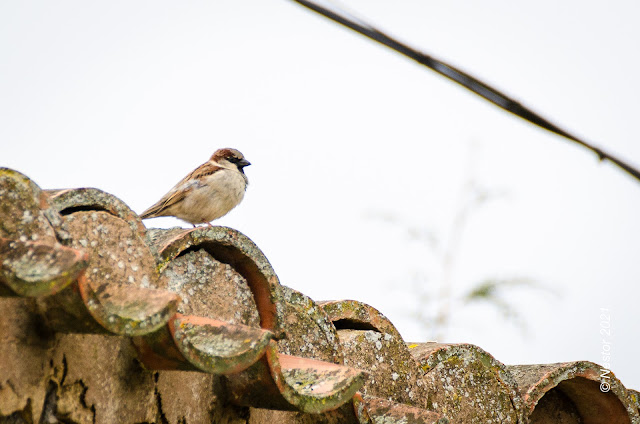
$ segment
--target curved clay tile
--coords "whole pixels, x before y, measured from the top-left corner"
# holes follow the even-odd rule
[[[539,365],[516,365],[507,367],[515,377],[524,401],[524,413],[532,422],[564,416],[569,423],[571,419],[576,419],[578,423],[591,424],[636,424],[640,422],[637,406],[633,401],[632,396],[614,375],[596,364],[584,361]]]
[[[138,216],[123,202],[118,198],[101,190],[93,188],[76,188],[78,189],[50,190],[45,191],[56,210],[62,215],[67,215],[81,211],[104,211],[127,222],[133,232],[143,235],[146,230],[144,225]]]
[[[169,323],[174,342],[184,357],[197,368],[208,373],[223,374],[232,374],[246,369],[262,357],[269,342],[273,336],[271,332],[257,328],[240,325],[232,325],[219,321],[205,318],[178,314]]]
[[[145,364],[181,368],[182,357],[198,368],[209,372],[227,375],[227,386],[238,404],[252,406],[267,405],[272,408],[320,412],[335,408],[346,402],[361,385],[362,373],[354,369],[326,362],[308,359],[306,355],[316,355],[317,359],[340,360],[338,347],[330,344],[335,342],[335,330],[322,311],[307,297],[292,290],[281,287],[275,273],[261,251],[247,237],[227,227],[201,227],[189,230],[149,230],[148,239],[154,246],[161,276],[159,284],[182,295],[184,304],[182,308],[202,317],[188,316],[178,324],[178,318],[170,322],[169,331],[178,347],[179,355],[170,349],[170,340],[163,331],[140,338],[135,341]],[[282,352],[297,353],[304,357],[282,354],[276,344],[257,362],[271,329],[287,335],[281,346]],[[252,320],[248,314],[236,314],[251,304],[257,308],[261,330],[229,322],[244,316]],[[221,358],[212,358],[211,352],[224,352],[229,350],[238,354],[224,365]],[[193,325],[189,331],[179,331],[180,326],[199,324],[203,325],[208,322],[208,330]],[[243,291],[237,292],[245,283],[253,296],[247,300]],[[301,385],[297,382],[303,374],[310,384]],[[299,323],[307,324],[298,332]],[[243,343],[245,339],[250,347],[245,349]],[[188,341],[197,339],[199,344]]]
[[[227,322],[233,324],[245,325],[260,328],[260,316],[252,292],[246,279],[230,265],[218,261],[207,249],[193,246],[162,265],[158,288],[169,290],[181,296],[182,302],[177,309],[180,314],[199,316]],[[155,234],[154,240],[158,240],[158,234],[186,234],[184,230],[180,231],[150,229],[149,234]]]
[[[320,306],[307,296],[295,290],[285,286],[281,286],[284,303],[282,308],[283,314],[281,320],[287,337],[278,341],[278,348],[281,353],[312,359],[323,360],[342,365],[344,359],[342,350],[339,343],[337,332],[331,321]]]
[[[0,168],[0,262],[2,266],[0,272],[0,280],[8,285],[9,291],[0,283],[0,295],[42,296],[52,294],[61,290],[75,280],[86,265],[86,255],[80,251],[66,248],[59,244],[54,226],[51,222],[59,223],[61,220],[55,209],[50,206],[47,195],[36,184],[23,174],[7,168]]]
[[[361,371],[353,368],[315,360],[288,355],[279,354],[274,349],[267,354],[272,376],[284,398],[292,405],[303,412],[316,413],[334,409],[351,399],[364,382],[365,374]]]
[[[46,196],[38,186],[26,176],[16,171],[5,168],[0,168],[0,237],[11,239],[17,238],[23,241],[40,241],[52,245],[57,242],[56,233],[50,222],[49,217],[55,221],[55,210],[49,206]]]
[[[181,230],[165,232],[161,231],[149,232],[149,238],[158,253],[158,269],[162,272],[169,264],[173,260],[189,252],[200,249],[206,250],[215,260],[228,265],[245,279],[253,295],[260,318],[260,327],[270,331],[278,337],[282,337],[282,330],[278,316],[278,309],[281,305],[280,285],[278,278],[267,259],[257,246],[248,238],[236,230],[225,227],[200,227],[189,230]]]
[[[0,283],[4,283],[14,293],[20,296],[46,296],[55,294],[76,280],[87,267],[88,255],[82,251],[65,247],[57,243],[52,245],[44,242],[22,242],[18,240],[11,240],[0,237]]]
[[[164,326],[175,313],[180,298],[171,292],[105,283],[100,285],[88,282],[84,277],[77,281],[81,296],[91,316],[106,329],[115,334],[133,337],[150,333]]]
[[[404,404],[397,403],[384,399],[370,396],[364,397],[356,395],[354,399],[358,418],[361,423],[370,423],[375,424],[379,423],[390,424],[447,424],[451,422],[441,414]]]
[[[43,300],[42,307],[51,324],[60,324],[67,331],[94,331],[95,325],[89,324],[90,320],[82,309],[82,302],[91,317],[109,332],[122,335],[135,336],[152,332],[163,326],[176,311],[179,297],[170,292],[150,289],[156,286],[158,276],[155,266],[155,260],[148,246],[137,217],[118,199],[97,189],[58,190],[48,198],[53,207],[63,215],[62,226],[69,237],[69,247],[86,251],[89,257],[87,269],[83,277],[67,289],[56,295]]]
[[[236,373],[247,368],[261,357],[268,342],[274,336],[270,331],[260,328],[260,317],[252,292],[246,279],[230,264],[218,261],[215,257],[217,250],[214,237],[200,244],[193,244],[195,230],[174,229],[170,230],[150,229],[148,235],[161,270],[158,287],[175,293],[182,298],[177,316],[170,320],[167,327],[133,340],[141,359],[149,369],[195,369],[216,374]],[[208,239],[207,235],[196,234],[196,239]],[[167,252],[172,253],[163,259]]]
[[[401,339],[400,334],[388,318],[373,307],[362,302],[351,300],[341,300],[337,301],[325,301],[319,303],[336,327],[338,329],[346,328],[348,329],[371,330],[392,335],[398,339]]]
[[[416,406],[425,406],[426,394],[418,367],[399,333],[386,317],[374,308],[361,302],[348,300],[325,302],[321,303],[323,308],[338,330],[338,336],[345,358],[344,364],[368,371],[368,375],[362,394],[391,399],[396,402]]]
[[[505,366],[479,347],[469,344],[409,343],[411,353],[424,373],[423,379],[427,392],[427,408],[440,412],[453,422],[476,423],[496,422],[505,423],[522,423],[521,408],[522,402],[519,395],[516,382]]]
[[[226,386],[229,391],[229,400],[237,405],[280,410],[297,410],[302,412],[316,414],[332,410],[350,401],[364,381],[365,373],[356,369],[323,361],[280,354],[275,341],[271,341],[263,358],[245,371],[228,377]]]

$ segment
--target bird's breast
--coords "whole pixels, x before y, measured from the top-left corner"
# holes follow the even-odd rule
[[[180,207],[182,216],[187,217],[189,222],[196,223],[209,222],[225,215],[242,201],[246,187],[245,177],[241,173],[228,170],[221,170],[200,180],[181,203]]]

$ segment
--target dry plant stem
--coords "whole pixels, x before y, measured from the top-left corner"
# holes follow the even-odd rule
[[[292,0],[295,2],[353,30],[377,42],[382,44],[403,55],[410,58],[461,85],[476,94],[501,108],[533,124],[563,137],[595,153],[600,161],[608,160],[631,175],[640,182],[640,171],[622,160],[589,143],[559,127],[503,93],[467,73],[404,44],[377,29],[364,21],[336,8],[329,9],[320,5],[313,1],[301,0]]]
[[[454,270],[454,262],[458,255],[463,233],[470,216],[474,209],[478,207],[481,202],[477,195],[458,210],[452,224],[448,245],[443,253],[442,264],[443,275],[439,293],[440,306],[434,321],[434,325],[437,330],[435,340],[442,340],[446,334],[451,315],[451,306],[454,280],[452,275]],[[471,177],[466,185],[473,188]]]

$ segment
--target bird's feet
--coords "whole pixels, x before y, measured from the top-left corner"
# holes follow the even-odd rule
[[[207,227],[213,228],[213,225],[209,222],[203,223],[206,224],[201,226],[202,227],[208,226]],[[192,224],[194,229],[195,228],[201,227],[198,225],[194,224],[193,224]]]

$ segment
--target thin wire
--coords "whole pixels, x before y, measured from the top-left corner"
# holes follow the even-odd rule
[[[572,134],[534,112],[505,94],[465,72],[431,56],[414,49],[382,32],[353,14],[345,11],[333,4],[329,5],[326,1],[317,2],[305,0],[291,0],[394,50],[405,56],[410,58],[461,85],[476,94],[503,109],[533,124],[574,142],[590,150],[596,154],[600,161],[608,160],[622,169],[640,182],[640,171],[618,158]]]

